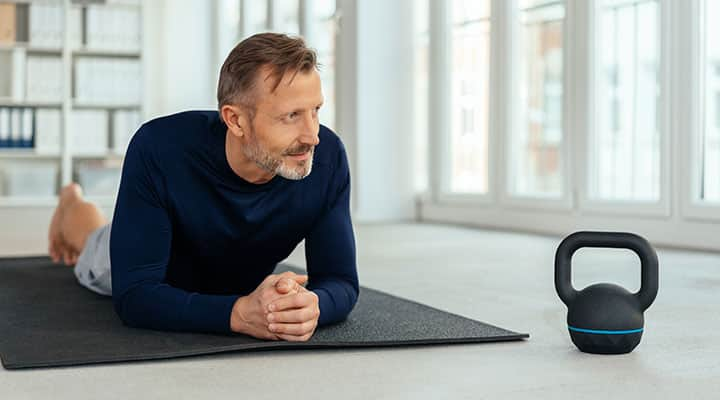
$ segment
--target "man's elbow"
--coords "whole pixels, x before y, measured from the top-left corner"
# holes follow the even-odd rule
[[[348,313],[354,308],[358,300],[359,296],[359,285],[357,281],[350,282],[350,283],[348,291],[348,298],[349,308]]]
[[[124,325],[131,327],[138,327],[136,320],[132,311],[127,306],[128,300],[124,293],[122,294],[116,294],[114,291],[112,298],[115,312]]]
[[[151,321],[147,317],[150,310],[143,306],[148,304],[149,300],[143,291],[141,286],[137,286],[129,289],[114,291],[112,298],[115,311],[121,321],[127,326],[137,328],[153,328]]]

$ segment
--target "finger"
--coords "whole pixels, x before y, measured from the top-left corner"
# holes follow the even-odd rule
[[[276,337],[283,340],[297,342],[302,342],[307,341],[313,336],[311,335],[315,332],[311,332],[301,336],[282,334],[277,334]]]
[[[315,321],[307,321],[300,323],[274,323],[269,325],[268,328],[269,331],[275,334],[285,334],[290,335],[301,336],[311,332],[314,330],[316,323]]]
[[[298,275],[296,276],[296,280],[299,285],[304,285],[307,283],[308,279],[308,275],[304,274],[306,275]]]
[[[293,295],[282,297],[270,303],[268,307],[268,311],[272,312],[279,311],[296,308],[301,308],[306,307],[312,304],[315,297],[314,293],[308,291],[304,291]]]
[[[59,252],[60,244],[57,240],[53,239],[51,239],[49,245],[49,254],[55,263],[58,263],[60,260],[61,253]]]
[[[56,253],[53,245],[51,244],[48,248],[48,252],[50,257],[53,261],[53,262],[57,262],[56,259]]]
[[[297,281],[291,278],[286,278],[278,280],[276,284],[276,288],[279,293],[283,294],[292,293],[292,292],[296,293],[300,290],[299,288],[301,287]]]
[[[67,249],[63,249],[62,251],[62,255],[64,264],[69,265],[70,257],[70,253]]]
[[[271,274],[266,277],[263,282],[267,284],[276,285],[278,281],[284,278],[287,278],[294,279],[297,277],[301,277],[301,275],[295,274],[295,273],[291,271],[287,271],[280,274]]]
[[[269,323],[300,323],[313,320],[317,318],[316,314],[311,307],[305,307],[305,308],[282,311],[275,312],[268,314],[266,318]]]

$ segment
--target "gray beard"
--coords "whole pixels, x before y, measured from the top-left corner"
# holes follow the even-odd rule
[[[253,132],[250,136],[248,145],[242,147],[243,154],[261,168],[266,171],[280,176],[286,179],[293,180],[299,180],[308,176],[311,172],[314,153],[314,148],[310,150],[310,157],[306,160],[300,161],[296,167],[291,167],[284,162],[281,158],[276,158],[270,153],[261,147]]]

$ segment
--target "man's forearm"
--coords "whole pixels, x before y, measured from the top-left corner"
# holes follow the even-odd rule
[[[164,283],[152,284],[148,283],[125,287],[121,284],[116,285],[114,279],[113,298],[116,311],[124,323],[130,326],[151,329],[197,332],[231,333],[229,319],[238,295],[212,295],[187,292]]]
[[[326,280],[308,285],[308,289],[316,293],[318,297],[320,312],[320,316],[318,320],[318,326],[321,326],[338,322],[345,320],[356,304],[358,297],[358,290],[350,283],[339,279],[335,280]]]

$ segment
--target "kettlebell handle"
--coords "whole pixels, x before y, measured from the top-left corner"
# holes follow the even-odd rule
[[[579,292],[573,288],[571,280],[571,262],[573,254],[579,249],[585,247],[616,248],[629,249],[637,254],[641,262],[641,286],[639,291],[634,294],[643,312],[652,304],[657,294],[658,288],[658,263],[657,254],[647,240],[636,234],[621,232],[606,232],[580,231],[571,234],[564,239],[557,248],[555,260],[555,284],[558,295],[566,305],[570,305]]]

